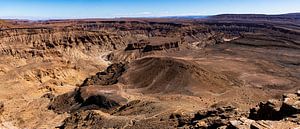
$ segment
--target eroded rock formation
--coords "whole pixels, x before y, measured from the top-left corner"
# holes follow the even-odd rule
[[[71,92],[60,95],[56,97],[55,98],[51,103],[48,108],[51,110],[53,110],[58,113],[71,112],[72,112],[83,109],[83,110],[90,109],[102,109],[109,110],[113,108],[118,107],[123,103],[127,101],[127,100],[120,95],[118,93],[119,88],[115,86],[107,86],[108,85],[112,85],[117,83],[119,78],[125,70],[125,64],[123,63],[117,63],[109,66],[105,71],[97,73],[97,74],[84,80],[83,84],[77,89]]]
[[[113,88],[107,89],[106,90],[110,90],[112,92],[106,92],[104,87],[95,87],[92,86],[88,87],[83,87],[75,90],[75,91],[63,94],[58,96],[53,100],[52,101],[48,107],[48,109],[55,111],[57,113],[63,113],[68,112],[70,113],[82,110],[101,109],[101,110],[106,112],[110,112],[121,105],[127,102],[127,100],[121,96],[116,92],[113,91]],[[96,91],[100,89],[104,90],[99,92]]]
[[[97,85],[110,85],[115,84],[117,83],[119,78],[125,70],[125,64],[123,63],[117,63],[109,66],[105,71],[101,72],[99,72],[95,75],[88,78],[84,80],[83,84],[80,86]]]
[[[296,94],[288,94],[283,96],[282,100],[268,100],[270,101],[260,103],[256,108],[251,109],[248,118],[246,118],[246,114],[240,116],[238,112],[233,112],[233,108],[229,108],[229,110],[223,109],[224,110],[217,109],[203,113],[199,113],[195,115],[194,119],[199,119],[196,126],[202,128],[217,128],[219,127],[231,129],[231,128],[242,129],[248,129],[252,128],[259,129],[272,128],[276,129],[287,128],[300,127],[300,117],[299,108],[300,98],[299,100],[300,95]]]

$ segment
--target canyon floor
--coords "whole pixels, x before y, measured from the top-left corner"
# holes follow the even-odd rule
[[[64,129],[83,128],[96,129],[101,128],[188,128],[229,129],[233,128],[244,129],[252,128],[267,129],[300,128],[300,14],[291,15],[287,14],[275,16],[259,15],[223,15],[213,16],[206,19],[171,18],[144,18],[60,20],[38,21],[14,20],[0,20],[0,128],[7,129],[44,129],[60,128]]]

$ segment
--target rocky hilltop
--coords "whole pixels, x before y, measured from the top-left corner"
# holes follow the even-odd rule
[[[204,19],[166,18],[148,18],[96,19],[35,21],[17,20],[0,20],[0,128],[126,128],[229,128],[295,128],[299,127],[299,93],[293,93],[299,90],[300,82],[300,39],[299,22],[296,13],[282,16],[255,15],[223,15],[211,17]]]

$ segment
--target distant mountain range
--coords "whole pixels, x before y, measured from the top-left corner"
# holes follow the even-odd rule
[[[182,19],[180,18],[185,19],[202,19],[210,17],[208,16],[202,15],[199,15],[195,16],[166,16],[161,18],[175,18]]]
[[[206,16],[202,15],[198,16],[172,16],[162,17],[165,18],[169,18],[186,19],[227,19],[232,20],[245,19],[260,20],[258,19],[265,20],[277,19],[280,20],[280,19],[282,20],[286,19],[291,20],[299,20],[300,18],[300,13],[290,13],[286,14],[271,15],[261,14],[224,14],[216,15]]]
[[[84,19],[118,19],[137,18],[162,18],[181,19],[201,19],[220,20],[237,20],[241,19],[245,20],[249,19],[250,20],[298,20],[296,21],[300,20],[300,13],[289,13],[287,14],[278,14],[274,15],[260,14],[228,14],[210,15],[199,15],[181,16],[173,16],[151,17],[128,17],[110,18],[81,18]],[[10,18],[5,18],[3,19],[20,20],[24,20],[28,19],[33,20],[47,20],[56,19],[60,20],[60,18],[44,18],[26,17],[19,18],[13,17],[8,17]]]
[[[221,19],[225,18],[223,19],[267,19],[265,18],[272,19],[300,19],[300,13],[291,13],[287,14],[283,14],[275,15],[257,14],[224,14],[212,16],[208,17],[210,18]]]

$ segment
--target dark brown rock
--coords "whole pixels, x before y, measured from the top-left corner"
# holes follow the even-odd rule
[[[158,51],[169,49],[174,48],[179,48],[179,43],[177,42],[170,42],[172,43],[157,44],[150,44],[146,45],[143,49],[143,52]]]
[[[127,101],[126,99],[120,96],[117,92],[113,92],[114,89],[110,88],[108,89],[104,89],[108,87],[92,86],[86,86],[88,87],[84,87],[74,90],[76,91],[71,92],[55,97],[53,101],[50,104],[48,108],[58,113],[70,112],[74,112],[80,110],[86,110],[99,109],[103,111],[108,112],[113,110],[121,105],[121,103],[126,103]],[[104,91],[102,92],[96,92],[100,89]]]
[[[289,116],[295,114],[300,114],[300,95],[296,94],[286,94],[288,95],[284,95],[283,100],[282,106],[280,110],[284,116]]]
[[[266,102],[261,102],[257,107],[250,110],[249,118],[251,119],[258,120],[280,120],[284,118],[292,116],[300,113],[300,99],[299,95],[295,94],[287,94],[283,96],[283,100],[280,101],[276,100],[270,100]]]
[[[63,94],[56,97],[50,103],[48,107],[49,110],[52,110],[57,113],[71,112],[75,110],[79,109],[80,105],[81,102],[82,104],[82,99],[81,99],[79,90],[77,88],[75,91]]]
[[[282,119],[282,115],[280,111],[281,103],[280,101],[274,100],[270,100],[266,102],[262,102],[257,106],[259,107],[253,108],[250,111],[249,119],[259,120],[278,120]]]
[[[110,65],[105,71],[101,72],[99,72],[95,75],[90,77],[90,78],[85,79],[82,85],[80,86],[97,85],[109,85],[116,84],[118,81],[118,79],[122,74],[125,70],[125,64],[123,63],[117,63]]]
[[[2,102],[0,102],[0,114],[1,116],[4,110],[4,103]]]

